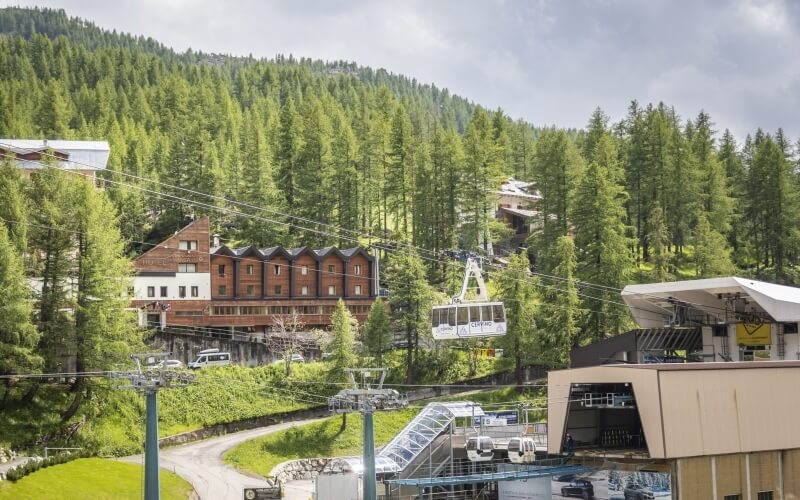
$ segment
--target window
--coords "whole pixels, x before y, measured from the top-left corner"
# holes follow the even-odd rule
[[[191,273],[197,272],[196,271],[196,264],[192,263],[182,263],[178,264],[178,272]]]
[[[226,295],[226,286],[224,285],[219,285],[218,290],[218,295]]]
[[[328,265],[328,272],[331,273],[335,273],[335,265]]]
[[[301,295],[305,296],[308,295],[308,286],[304,285],[301,288]]]
[[[239,306],[239,315],[266,315],[267,308],[263,306]]]
[[[274,294],[276,295],[280,295],[281,293],[281,285],[274,285]]]
[[[308,267],[307,265],[303,265],[301,268],[301,275],[307,275],[308,273]]]
[[[186,286],[179,286],[179,298],[186,298]]]
[[[765,491],[761,492],[757,492],[757,500],[773,500],[773,491]]]
[[[361,285],[355,285],[354,288],[354,294],[357,295],[361,295]]]
[[[727,337],[728,333],[728,326],[726,325],[716,325],[712,326],[712,336],[717,337]]]
[[[740,494],[736,494],[734,495],[725,495],[723,498],[723,500],[741,500],[741,496]]]
[[[191,289],[191,296],[194,297],[198,297],[199,295],[199,287],[197,286],[192,286]]]
[[[253,275],[254,273],[254,267],[252,264],[248,264],[246,267],[246,274],[249,275]]]
[[[247,285],[246,290],[246,295],[251,296],[255,295],[254,294],[254,285]]]
[[[161,286],[160,289],[160,297],[167,297],[168,295],[168,287],[166,286]]]
[[[784,334],[797,334],[798,332],[798,324],[796,323],[783,323],[782,325]]]
[[[211,315],[237,315],[237,310],[236,306],[213,306],[211,309]]]
[[[274,274],[276,275],[280,275],[281,273],[281,266],[276,264],[276,265],[272,266],[274,267]]]
[[[335,287],[334,285],[329,285],[328,288],[328,295],[332,296],[336,294]]]
[[[147,297],[155,297],[155,287],[153,286],[148,286],[147,289]]]
[[[197,240],[181,240],[179,243],[179,249],[184,250],[197,250],[198,246],[198,244]]]
[[[360,275],[361,273],[361,265],[356,264],[355,266],[354,264],[354,269],[353,271],[355,275]]]
[[[218,265],[218,275],[221,276],[225,276],[225,265]]]
[[[175,315],[178,316],[203,316],[203,311],[201,310],[185,310],[183,311],[175,311]]]

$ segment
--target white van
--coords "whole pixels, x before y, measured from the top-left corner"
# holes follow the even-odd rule
[[[212,366],[231,365],[231,358],[230,353],[224,352],[220,352],[218,348],[201,350],[197,355],[196,359],[188,364],[188,367],[192,369],[197,369]]]

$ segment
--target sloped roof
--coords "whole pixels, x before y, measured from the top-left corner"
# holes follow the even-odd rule
[[[503,196],[511,196],[535,200],[542,198],[538,192],[531,192],[530,188],[533,186],[533,182],[527,182],[509,178],[506,182],[501,185],[497,193]]]
[[[708,323],[703,318],[712,319],[716,322],[742,322],[748,317],[758,317],[776,322],[793,322],[800,321],[800,289],[792,287],[736,277],[717,278],[635,285],[627,285],[622,292],[622,297],[639,325],[646,328],[663,326],[666,318],[670,316],[676,303],[686,308],[688,317],[699,323]]]

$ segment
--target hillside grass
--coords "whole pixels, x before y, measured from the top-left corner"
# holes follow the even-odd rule
[[[137,465],[95,458],[87,458],[74,461],[40,470],[13,483],[9,481],[0,482],[0,500],[25,500],[29,499],[68,500],[137,500],[142,498],[143,490],[143,468]],[[161,498],[167,500],[188,499],[193,490],[190,484],[175,474],[162,470],[160,476]]]
[[[285,461],[308,458],[338,457],[362,454],[362,415],[352,414],[347,416],[347,429],[341,431],[341,416],[327,418],[323,421],[295,427],[246,442],[230,450],[223,458],[226,463],[246,473],[253,473],[263,476],[268,475],[275,466]],[[529,401],[537,408],[546,406],[546,397],[544,389],[534,388],[519,390],[512,388],[497,389],[435,399],[439,401],[456,401],[467,400],[490,406],[483,408],[487,411],[516,408],[518,402]],[[426,402],[416,402],[415,407],[400,411],[376,412],[374,418],[375,440],[376,447],[386,444],[412,420]],[[543,421],[546,415],[545,410],[532,410],[529,414],[529,421]]]
[[[346,428],[341,430],[342,416],[330,417],[322,421],[295,427],[241,444],[224,455],[224,462],[242,471],[265,476],[277,465],[283,462],[303,458],[334,457],[360,455],[362,451],[363,417],[359,414],[348,414]],[[374,413],[375,444],[379,446],[387,443],[418,413],[418,409],[404,410]]]
[[[205,427],[327,405],[325,399],[341,389],[341,385],[327,383],[332,379],[329,362],[293,363],[290,377],[286,377],[282,363],[251,368],[233,365],[195,371],[196,380],[187,388],[161,390],[158,396],[160,438]],[[9,405],[0,412],[0,445],[42,455],[42,446],[67,446],[84,447],[101,455],[123,456],[141,452],[144,438],[144,398],[136,392],[114,390],[107,379],[93,379],[93,396],[68,423],[61,422],[61,414],[69,405],[73,396],[67,383],[42,383],[30,403],[21,403],[22,395],[28,390],[30,382],[21,382],[13,389]],[[416,384],[446,384],[467,378],[466,357],[463,351],[443,350],[422,353]],[[389,352],[384,358],[384,365],[390,368],[386,383],[400,383],[405,381],[404,350]],[[501,360],[486,358],[479,361],[477,377],[502,369]],[[364,357],[362,365],[374,365],[373,360]]]

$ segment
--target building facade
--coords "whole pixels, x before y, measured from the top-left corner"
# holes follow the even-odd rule
[[[686,500],[764,500],[800,498],[800,433],[796,432],[796,416],[800,406],[791,394],[800,374],[800,361],[766,361],[762,362],[732,362],[637,364],[608,365],[548,372],[548,453],[574,455],[575,459],[602,469],[638,471],[639,476],[621,485],[616,498],[668,498]],[[661,480],[662,488],[653,489],[653,479]]]
[[[378,273],[378,262],[361,247],[340,250],[334,247],[315,249],[305,247],[290,249],[275,247],[260,249],[253,246],[238,248],[210,245],[209,219],[204,217],[195,221],[135,259],[134,264],[136,275],[134,279],[133,304],[139,311],[140,325],[156,327],[179,327],[212,333],[235,332],[267,334],[274,330],[280,318],[295,315],[305,330],[328,327],[337,302],[341,298],[359,323],[363,323],[376,296]]]
[[[103,141],[34,140],[30,139],[6,139],[0,138],[0,161],[7,159],[12,161],[26,176],[44,167],[44,164],[52,164],[62,169],[76,172],[88,178],[94,179],[98,170],[102,170],[106,168],[110,153],[109,142]]]

